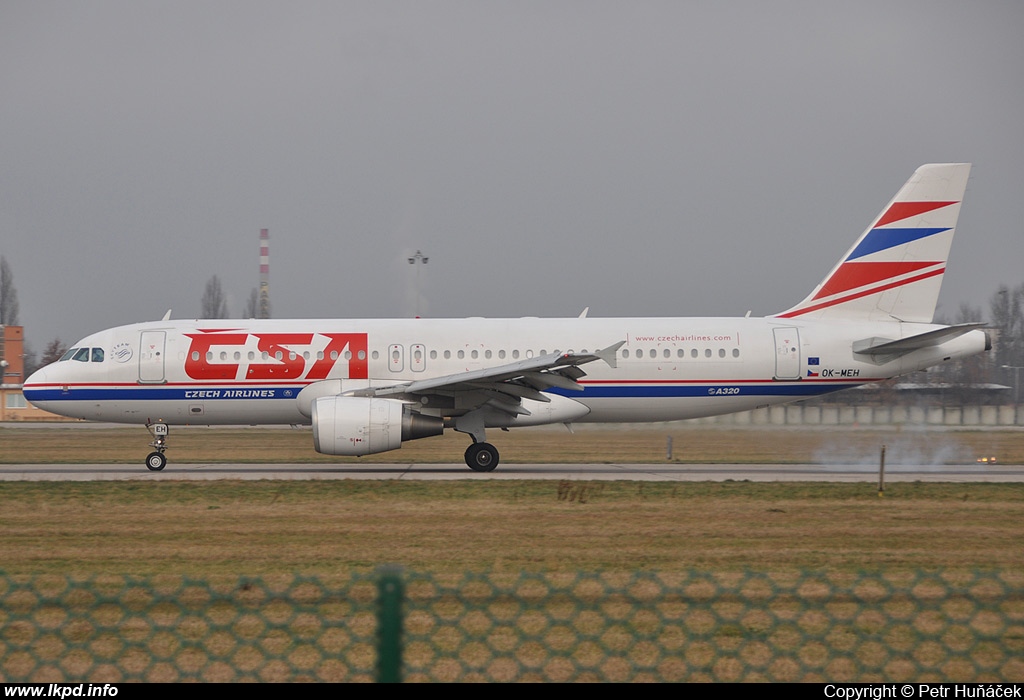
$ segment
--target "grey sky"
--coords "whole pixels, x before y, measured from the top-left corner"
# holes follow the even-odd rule
[[[275,317],[412,316],[414,269],[404,259],[419,248],[431,259],[421,271],[423,316],[575,316],[587,305],[593,315],[763,315],[783,310],[807,294],[919,164],[967,160],[975,164],[939,309],[952,316],[962,301],[985,309],[997,285],[1024,282],[1024,4],[1017,2],[258,2],[59,2],[3,0],[0,5],[0,251],[12,266],[27,337],[38,352],[55,335],[69,343],[104,327],[158,318],[170,307],[175,317],[195,317],[207,278],[219,274],[236,316],[258,282],[258,229],[271,229],[271,298]]]

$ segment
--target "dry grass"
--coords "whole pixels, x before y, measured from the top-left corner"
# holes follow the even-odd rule
[[[108,483],[0,482],[0,556],[7,573],[178,575],[205,577],[307,573],[326,577],[390,563],[431,572],[502,571],[768,570],[773,571],[951,568],[961,570],[1020,567],[1024,516],[1024,484],[903,484],[892,486],[881,500],[870,484],[567,482],[469,481],[454,482],[267,481],[198,483],[169,481]]]

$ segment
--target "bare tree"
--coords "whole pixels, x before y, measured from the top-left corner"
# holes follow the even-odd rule
[[[6,259],[0,255],[0,326],[5,325],[19,325],[17,292],[13,284],[13,277]]]
[[[259,310],[259,295],[257,289],[253,288],[247,302],[243,316],[243,318],[252,319],[257,318],[257,314]]]
[[[1013,289],[1002,284],[991,299],[992,325],[1000,331],[996,349],[995,365],[1021,366],[1024,362],[1024,282]]]
[[[216,274],[207,281],[201,304],[201,318],[206,319],[222,319],[228,317],[228,312],[227,305],[220,281]]]
[[[1024,366],[1024,282],[1013,289],[1002,284],[991,299],[992,323],[998,330],[999,335],[995,347],[995,364],[1002,377],[1002,381],[1013,388],[1013,402],[1018,405],[1021,400],[1020,374]]]
[[[51,341],[47,345],[42,356],[39,361],[39,367],[51,364],[59,360],[67,352],[67,347],[58,336]]]

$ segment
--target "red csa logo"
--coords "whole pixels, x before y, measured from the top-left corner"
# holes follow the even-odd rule
[[[367,333],[263,333],[257,334],[228,330],[201,330],[194,334],[184,334],[192,340],[183,367],[190,378],[200,380],[317,380],[327,378],[339,359],[344,359],[348,366],[347,378],[368,379]],[[239,369],[244,365],[246,369],[239,377]]]

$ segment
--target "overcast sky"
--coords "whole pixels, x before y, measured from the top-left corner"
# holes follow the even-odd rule
[[[385,317],[414,315],[416,271],[405,259],[419,248],[430,259],[419,271],[423,316],[575,316],[588,305],[592,316],[766,315],[788,308],[811,290],[920,163],[970,160],[974,166],[938,310],[952,317],[964,301],[985,310],[998,285],[1024,281],[1024,2],[1001,2],[516,2],[86,1],[0,0],[0,251],[12,268],[27,338],[38,353],[56,335],[69,344],[95,330],[139,321],[197,316],[206,280],[218,274],[237,316],[258,281],[259,229],[271,229],[271,300],[275,317]]]

